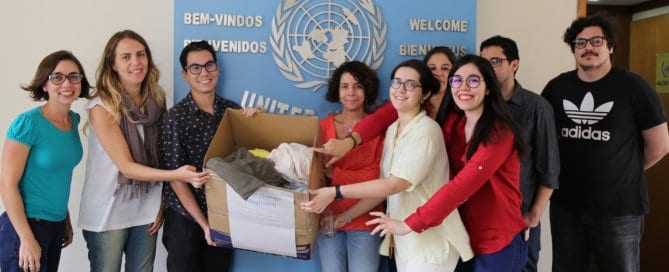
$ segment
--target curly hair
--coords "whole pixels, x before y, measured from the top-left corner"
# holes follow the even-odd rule
[[[614,25],[611,20],[607,17],[603,15],[592,15],[594,16],[582,17],[577,19],[573,21],[571,25],[567,28],[563,36],[563,41],[570,46],[572,53],[575,52],[574,40],[575,40],[578,34],[582,32],[584,28],[591,27],[600,27],[607,42],[609,49],[614,48],[615,44],[616,36],[616,30]]]
[[[350,73],[363,87],[365,95],[364,110],[369,113],[373,107],[379,92],[379,80],[376,74],[377,73],[364,63],[359,61],[350,61],[342,64],[334,71],[328,83],[328,89],[325,95],[326,101],[333,102],[339,102],[339,87],[341,78],[344,73]]]
[[[49,94],[43,88],[47,83],[49,75],[53,72],[57,65],[62,61],[71,61],[77,65],[79,72],[83,77],[81,83],[81,92],[78,98],[89,98],[91,89],[91,87],[85,73],[83,67],[80,62],[70,51],[61,50],[52,53],[48,55],[41,61],[31,82],[28,84],[20,86],[22,89],[30,93],[30,97],[35,101],[49,100]]]

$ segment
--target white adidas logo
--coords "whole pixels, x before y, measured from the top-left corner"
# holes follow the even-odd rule
[[[597,123],[605,118],[611,110],[615,102],[610,101],[602,104],[595,108],[594,98],[590,92],[587,92],[578,108],[575,104],[565,99],[563,101],[563,107],[566,115],[574,122],[579,125],[572,128],[565,127],[561,129],[561,136],[566,138],[591,140],[600,141],[609,141],[611,137],[611,133],[607,131],[594,130],[589,126]],[[580,127],[585,124],[587,128]]]
[[[594,99],[591,93],[587,92],[581,103],[580,107],[578,107],[573,103],[565,99],[563,101],[563,107],[567,116],[573,121],[578,124],[586,125],[590,125],[595,124],[607,116],[614,104],[615,103],[611,101],[604,103],[596,108],[594,108]]]

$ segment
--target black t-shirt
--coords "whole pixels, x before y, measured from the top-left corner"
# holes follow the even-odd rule
[[[553,195],[551,203],[583,214],[597,216],[639,215],[648,213],[648,200],[643,167],[644,157],[643,150],[644,144],[641,132],[665,122],[664,110],[659,96],[644,79],[637,75],[618,68],[614,68],[600,80],[593,82],[584,82],[578,78],[576,71],[564,73],[550,81],[545,88],[542,94],[553,106],[555,115],[561,166],[560,187]]]

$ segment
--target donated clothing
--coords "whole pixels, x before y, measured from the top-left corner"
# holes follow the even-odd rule
[[[268,158],[270,154],[270,152],[264,149],[258,148],[254,148],[256,149],[249,150],[250,153],[257,157],[264,158]]]
[[[392,218],[403,219],[410,215],[444,185],[448,176],[448,159],[439,125],[422,111],[398,133],[399,122],[395,122],[387,129],[381,163],[381,174],[384,179],[391,175],[406,180],[412,185],[404,191],[389,196],[387,203],[387,215]],[[469,237],[457,209],[452,209],[449,215],[437,226],[421,233],[413,232],[406,235],[386,235],[380,249],[381,255],[389,255],[390,240],[394,240],[395,256],[401,261],[414,261],[441,265],[446,263],[451,249],[454,248],[465,262],[474,256],[469,243]]]
[[[30,151],[26,160],[24,170],[18,185],[19,192],[22,198],[27,218],[34,218],[57,222],[65,219],[67,215],[67,204],[69,197],[73,169],[81,160],[83,152],[78,130],[78,126],[80,119],[79,115],[72,111],[68,111],[72,122],[72,127],[66,131],[60,130],[43,116],[40,107],[36,107],[17,116],[8,129],[6,139],[21,143],[29,147]]]
[[[88,154],[83,191],[81,197],[79,219],[78,226],[84,230],[95,232],[123,229],[130,227],[145,225],[154,222],[158,213],[161,203],[162,183],[156,183],[156,186],[151,186],[148,193],[136,198],[126,198],[122,195],[114,196],[117,187],[119,170],[105,151],[100,142],[91,124],[88,133]],[[97,106],[109,111],[102,103],[101,98],[97,97],[89,101],[85,109],[89,111]],[[142,132],[144,128],[138,125],[138,131]]]
[[[282,174],[282,175],[287,181],[306,184],[308,180],[310,171],[311,161],[313,153],[311,148],[301,144],[295,143],[283,143],[271,151],[269,159],[274,162],[275,169]]]
[[[276,186],[283,182],[281,175],[274,169],[274,165],[271,160],[256,157],[250,153],[243,147],[223,158],[213,158],[206,162],[206,167],[214,171],[228,184],[245,200],[253,194],[258,189],[266,184]]]
[[[648,199],[643,166],[644,160],[644,140],[640,132],[666,122],[661,101],[657,93],[638,75],[614,67],[602,78],[593,82],[582,81],[577,75],[576,70],[564,73],[549,82],[542,94],[554,107],[562,168],[560,174],[560,187],[552,196],[551,205],[557,205],[569,211],[591,216],[611,216],[640,215],[648,213]]]

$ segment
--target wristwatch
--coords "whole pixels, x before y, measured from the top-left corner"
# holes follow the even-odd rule
[[[335,200],[338,201],[343,200],[344,198],[342,194],[341,195],[340,185],[336,185],[335,188]]]

